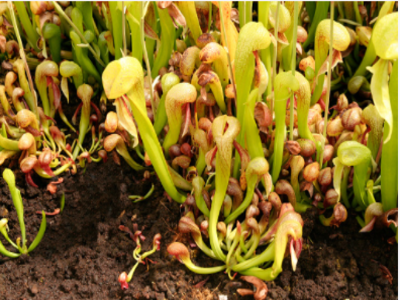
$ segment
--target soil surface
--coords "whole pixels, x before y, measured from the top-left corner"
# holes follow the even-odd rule
[[[179,205],[168,200],[164,195],[162,188],[154,176],[148,181],[143,181],[143,175],[134,173],[121,158],[121,166],[117,166],[110,156],[107,163],[91,163],[83,174],[82,169],[76,176],[66,175],[56,194],[52,195],[45,189],[48,181],[33,177],[40,189],[28,187],[22,173],[17,173],[17,184],[21,191],[24,202],[28,244],[35,238],[42,217],[36,211],[44,210],[50,213],[60,206],[61,193],[65,193],[65,207],[62,213],[47,219],[47,229],[41,244],[28,256],[12,259],[0,256],[0,299],[161,299],[252,299],[252,297],[242,298],[236,293],[236,288],[252,288],[238,278],[231,282],[224,273],[208,276],[194,274],[167,253],[166,246],[174,240],[186,242],[186,238],[177,233],[177,226],[181,213]],[[394,234],[389,230],[358,234],[359,227],[351,212],[347,221],[338,228],[328,228],[320,225],[316,211],[309,212],[303,216],[305,222],[304,233],[304,247],[295,272],[291,270],[289,258],[285,258],[283,271],[275,281],[268,283],[268,299],[397,299],[398,289],[398,244],[391,245],[386,241]],[[117,280],[119,274],[124,271],[128,272],[135,262],[131,254],[136,245],[129,235],[117,229],[121,224],[131,228],[135,222],[141,228],[146,239],[142,244],[144,252],[151,248],[153,236],[158,232],[162,235],[161,250],[148,257],[156,264],[139,265],[127,291],[122,290]],[[14,241],[20,234],[18,223],[8,189],[2,177],[0,183],[0,216],[9,218],[10,236]],[[192,248],[192,261],[201,266],[219,265],[198,251]],[[135,204],[129,199],[129,195],[145,195],[151,186],[151,181],[155,182],[156,188],[150,199]],[[387,279],[389,275],[382,266],[386,267],[393,276],[393,280]],[[7,243],[1,236],[1,241],[11,251]]]

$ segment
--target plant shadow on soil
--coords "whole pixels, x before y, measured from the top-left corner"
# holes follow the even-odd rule
[[[47,219],[48,225],[44,239],[31,255],[11,260],[0,256],[0,299],[163,299],[218,299],[218,295],[227,295],[227,299],[252,299],[252,297],[242,298],[236,292],[236,288],[252,288],[237,277],[233,282],[223,273],[207,276],[194,274],[167,253],[166,248],[174,240],[187,242],[186,237],[178,234],[177,227],[181,212],[178,204],[168,201],[154,175],[151,179],[157,187],[150,199],[135,204],[127,197],[132,194],[145,195],[151,186],[151,182],[142,182],[142,175],[134,172],[122,161],[118,167],[110,157],[106,163],[90,164],[83,175],[81,169],[76,176],[66,175],[56,194],[52,196],[45,188],[49,181],[34,177],[40,188],[36,189],[27,185],[21,172],[16,172],[17,182],[24,201],[28,244],[35,238],[42,217],[36,211],[44,210],[50,212],[59,207],[62,192],[67,196],[63,213]],[[285,258],[283,271],[275,281],[268,283],[268,299],[397,299],[398,273],[398,246],[386,243],[393,233],[387,230],[363,234],[358,233],[359,227],[352,212],[346,222],[338,228],[326,228],[319,223],[317,211],[308,211],[303,217],[305,222],[304,233],[304,248],[298,263],[297,270],[293,273],[289,258]],[[157,264],[139,265],[127,291],[122,291],[117,280],[119,274],[124,271],[128,272],[135,262],[132,256],[135,244],[127,234],[118,230],[119,225],[126,225],[132,230],[132,223],[137,223],[146,238],[142,245],[145,252],[151,248],[153,236],[158,232],[162,235],[161,250],[149,257]],[[10,235],[14,241],[19,235],[19,227],[8,189],[2,177],[0,183],[0,217],[9,217]],[[190,252],[195,263],[205,267],[219,264],[193,248]],[[379,264],[388,268],[393,276],[392,285],[384,277]],[[11,249],[1,236],[1,241]]]

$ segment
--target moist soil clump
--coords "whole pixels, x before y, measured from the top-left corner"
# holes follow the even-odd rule
[[[117,166],[110,156],[106,163],[89,164],[85,171],[81,170],[74,176],[66,175],[62,184],[58,185],[57,194],[51,195],[46,188],[49,181],[34,176],[34,180],[41,188],[37,189],[26,184],[24,176],[20,171],[16,171],[17,184],[23,196],[28,244],[33,240],[39,228],[41,216],[37,211],[51,212],[60,207],[60,196],[65,192],[65,208],[61,214],[47,218],[47,230],[41,243],[30,255],[16,259],[0,258],[0,299],[149,299],[253,299],[241,297],[235,292],[239,288],[253,288],[248,284],[240,280],[239,275],[231,282],[224,273],[206,276],[193,273],[168,254],[167,247],[172,241],[180,241],[189,245],[188,237],[178,233],[177,226],[182,211],[177,203],[169,201],[154,174],[148,181],[143,181],[143,175],[133,171],[121,159],[121,166]],[[268,299],[397,299],[398,289],[398,248],[396,243],[389,245],[388,240],[394,233],[388,230],[361,234],[354,215],[350,212],[348,220],[337,228],[328,228],[319,224],[317,210],[309,210],[304,216],[303,250],[295,272],[292,271],[289,258],[285,259],[282,272],[276,280],[268,283]],[[147,239],[142,243],[142,253],[151,249],[153,236],[158,233],[162,234],[161,249],[149,257],[154,263],[139,265],[127,290],[122,290],[117,280],[120,273],[124,271],[128,272],[135,262],[132,255],[136,245],[129,235],[117,229],[121,224],[132,229],[135,223]],[[5,181],[0,178],[0,217],[9,218],[10,236],[14,241],[20,234],[17,217]],[[191,252],[192,261],[203,267],[215,266],[219,264],[192,247]],[[151,187],[152,181],[155,185],[155,191],[149,199],[133,204],[128,195],[145,195]],[[3,244],[11,250],[6,241],[1,237]]]

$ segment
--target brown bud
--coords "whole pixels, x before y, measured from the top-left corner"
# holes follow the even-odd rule
[[[322,197],[320,193],[315,193],[313,197],[314,201],[317,203],[321,201],[322,201]]]
[[[190,166],[191,160],[188,156],[182,155],[179,156],[173,159],[172,163],[171,163],[173,168],[176,169],[179,167],[183,168],[181,169],[186,169]]]
[[[342,121],[340,117],[337,118],[328,122],[327,129],[327,134],[330,136],[336,136],[340,135],[343,131],[344,129],[342,123]]]
[[[112,111],[107,114],[106,119],[104,124],[105,126],[105,130],[110,133],[114,133],[117,130],[118,126],[118,117],[116,113]]]
[[[285,177],[289,175],[289,171],[286,169],[282,169],[281,172],[282,177]]]
[[[308,165],[304,168],[303,175],[304,179],[309,182],[313,182],[318,179],[319,173],[319,166],[318,162],[315,162]]]
[[[348,100],[345,94],[343,93],[341,94],[340,94],[337,100],[337,103],[336,108],[339,112],[343,110],[348,108],[349,105]]]
[[[28,173],[33,169],[37,162],[37,160],[36,156],[32,156],[34,155],[27,157],[22,160],[20,164],[20,167],[23,173]]]
[[[180,148],[180,150],[182,154],[187,156],[191,158],[193,155],[191,151],[192,148],[191,148],[190,144],[186,143],[183,143]]]
[[[319,174],[318,179],[319,184],[323,186],[327,186],[331,184],[332,182],[332,177],[331,168],[329,167],[325,167],[327,168],[322,169]]]
[[[324,204],[323,202],[324,208],[326,208],[335,205],[338,201],[339,200],[337,192],[333,189],[329,189],[325,194]]]
[[[200,229],[203,234],[207,237],[208,237],[208,230],[209,224],[208,220],[203,220],[200,225]]]
[[[39,161],[41,165],[49,165],[53,159],[53,155],[51,151],[49,150],[44,150],[39,156]]]
[[[298,139],[297,141],[300,146],[301,152],[300,150],[300,155],[302,155],[304,157],[310,157],[316,152],[316,148],[315,144],[312,140],[304,139]]]
[[[315,124],[315,132],[319,134],[323,134],[325,121],[323,120],[325,119],[322,119],[318,121]]]
[[[285,148],[289,151],[291,155],[297,155],[301,152],[301,148],[299,143],[296,141],[289,141],[285,142]]]
[[[100,150],[99,149],[98,154],[102,159],[104,164],[105,163],[106,163],[108,156],[107,157],[107,152],[104,150]]]
[[[348,215],[346,207],[342,204],[341,203],[337,203],[334,208],[334,220],[332,220],[331,225],[332,226],[336,226],[337,228],[340,224],[341,223],[346,221],[347,219],[347,215]]]
[[[354,130],[355,126],[360,124],[362,120],[362,112],[361,108],[357,107],[354,107],[344,112],[341,119],[342,119],[342,123],[343,127],[347,130],[352,131]]]
[[[182,153],[180,147],[180,145],[179,144],[175,144],[171,146],[168,150],[170,158],[173,159],[176,157],[181,155]]]
[[[325,163],[331,161],[333,157],[334,151],[334,147],[332,145],[328,144],[326,146],[325,144],[323,155],[323,163]]]

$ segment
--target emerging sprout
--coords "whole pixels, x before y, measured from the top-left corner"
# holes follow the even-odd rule
[[[133,160],[129,153],[123,140],[121,136],[117,134],[110,134],[112,135],[107,136],[104,141],[104,149],[108,152],[112,151],[112,150],[116,149],[119,154],[123,157],[130,167],[131,167],[136,170],[140,170],[144,169],[144,168]]]
[[[334,207],[332,216],[328,218],[327,219],[324,215],[320,215],[320,219],[321,223],[325,226],[334,226],[339,227],[340,223],[342,223],[346,221],[348,213],[346,208],[343,204],[339,203],[337,203]]]
[[[17,243],[15,244],[9,239],[4,228],[8,222],[4,219],[0,221],[0,231],[10,243],[12,245],[17,248],[20,253],[16,253],[6,250],[2,243],[0,241],[0,253],[7,257],[14,258],[27,254],[35,249],[43,238],[46,228],[46,216],[43,210],[42,213],[42,221],[37,235],[31,244],[28,249],[26,242],[26,233],[24,219],[24,212],[22,199],[20,191],[17,188],[15,182],[15,177],[13,173],[10,169],[5,169],[3,173],[3,178],[6,182],[9,188],[13,203],[16,210],[17,215],[21,232],[22,244],[20,246],[20,239],[17,239]]]
[[[190,270],[193,272],[200,274],[212,274],[220,272],[224,270],[226,266],[213,267],[207,268],[199,267],[193,264],[192,260],[191,262],[189,251],[184,244],[178,242],[174,242],[168,246],[167,250],[169,254],[174,256]]]
[[[203,241],[200,229],[199,228],[193,220],[189,217],[184,216],[180,219],[178,227],[179,228],[179,232],[184,233],[191,233],[191,235],[197,246],[207,255],[212,258],[216,259],[216,257],[212,251]]]

